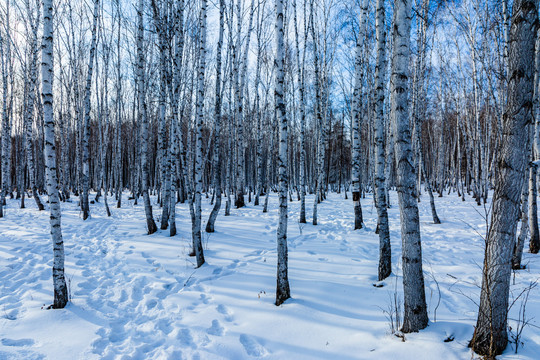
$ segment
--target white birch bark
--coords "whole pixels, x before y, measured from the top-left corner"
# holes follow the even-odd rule
[[[290,290],[288,278],[288,260],[287,237],[288,205],[287,201],[288,183],[287,173],[288,161],[288,147],[286,107],[284,89],[285,74],[284,73],[284,51],[283,0],[276,0],[276,39],[277,45],[275,63],[276,70],[275,97],[276,115],[279,121],[279,153],[278,157],[279,185],[279,222],[277,232],[277,276],[276,299],[275,305],[279,306],[290,297]]]
[[[194,209],[195,211],[192,227],[192,233],[193,247],[195,254],[198,268],[205,263],[202,245],[201,232],[201,203],[202,181],[203,172],[202,143],[202,136],[204,117],[204,104],[205,88],[204,84],[206,63],[206,12],[207,0],[202,0],[201,5],[199,23],[199,63],[197,75],[197,92],[196,115],[196,133],[194,174],[195,178]]]
[[[117,27],[117,44],[116,82],[116,142],[115,161],[117,208],[121,208],[122,202],[123,180],[123,167],[122,144],[122,80],[121,65],[122,61],[121,48],[121,5],[120,0],[115,0],[117,14],[116,14],[118,22]]]
[[[304,26],[304,49],[301,64],[300,59],[299,36],[298,31],[297,8],[297,1],[294,0],[293,4],[294,16],[295,38],[296,51],[297,79],[299,89],[300,101],[299,105],[300,115],[300,159],[299,163],[300,189],[299,193],[300,195],[300,204],[299,223],[306,223],[305,194],[306,196],[306,176],[305,172],[306,152],[305,129],[306,122],[305,105],[305,80],[304,76],[305,70],[305,62],[306,52],[305,48],[307,43],[308,32],[306,30],[306,26]]]
[[[378,219],[379,253],[378,280],[383,280],[391,274],[391,252],[390,237],[385,186],[385,121],[384,114],[386,58],[385,48],[386,44],[385,13],[385,0],[377,0],[376,9],[376,33],[377,53],[375,73],[376,99],[374,110],[375,173],[374,180],[376,203]]]
[[[90,182],[89,174],[90,170],[90,152],[89,148],[90,134],[90,129],[91,91],[92,79],[97,37],[97,23],[99,15],[99,0],[94,0],[93,21],[91,30],[92,34],[86,82],[86,87],[85,91],[84,104],[85,109],[84,116],[82,139],[82,175],[81,179],[82,187],[82,194],[80,202],[83,220],[86,220],[90,215],[89,202],[88,197]]]
[[[533,162],[530,167],[529,192],[529,205],[528,209],[529,211],[528,218],[530,230],[530,238],[529,249],[531,253],[538,253],[540,249],[540,234],[538,220],[537,195],[538,194],[537,179],[538,166],[537,163]],[[532,149],[532,160],[540,160],[540,73],[540,32],[537,32],[535,54],[535,65],[534,88],[533,106],[534,116],[534,131]]]
[[[33,128],[36,104],[35,97],[37,86],[38,47],[38,25],[37,18],[34,17],[28,3],[28,15],[30,19],[30,26],[32,31],[30,48],[29,61],[28,65],[30,72],[29,76],[28,91],[26,100],[25,121],[25,133],[26,157],[28,169],[28,175],[30,186],[32,190],[32,196],[34,199],[39,211],[44,210],[44,207],[40,198],[36,184],[36,170],[34,152],[34,143]],[[39,8],[38,10],[38,19],[39,17]]]
[[[404,299],[404,314],[402,331],[406,333],[419,331],[428,325],[428,319],[422,268],[422,256],[418,208],[416,196],[415,171],[412,159],[411,138],[411,132],[409,122],[409,101],[408,97],[409,89],[408,83],[409,75],[411,18],[412,0],[394,0],[393,51],[391,85],[393,124],[395,139],[395,152],[397,167],[397,188],[400,213],[402,244],[402,256]]]
[[[213,157],[214,167],[215,202],[208,220],[205,231],[209,233],[214,232],[215,223],[221,207],[222,198],[221,177],[220,143],[221,125],[221,113],[222,95],[221,88],[222,48],[224,32],[225,0],[220,0],[219,5],[219,10],[220,14],[219,21],[219,31],[216,55],[216,73],[214,119],[215,117],[214,133],[215,141]]]
[[[352,99],[352,130],[353,134],[351,159],[352,165],[352,198],[354,205],[354,230],[363,228],[363,218],[360,200],[361,180],[361,131],[363,99],[362,96],[363,79],[362,44],[364,40],[367,17],[368,0],[363,0],[361,6],[360,28],[356,40],[355,71],[354,82],[354,89]]]
[[[11,123],[8,114],[8,77],[7,60],[5,57],[8,52],[4,52],[4,39],[0,31],[0,67],[3,93],[2,104],[2,132],[1,136],[2,140],[1,156],[2,166],[2,180],[0,192],[0,217],[4,216],[3,211],[3,207],[5,204],[5,197],[11,190],[11,186],[10,182],[11,176],[11,172],[9,159],[11,158]]]
[[[529,126],[533,116],[534,58],[535,41],[538,24],[538,0],[514,0],[509,40],[509,76],[507,95],[507,105],[503,118],[503,140],[498,161],[498,168],[492,208],[491,223],[486,243],[482,285],[477,323],[473,337],[469,345],[478,354],[493,358],[504,350],[508,343],[507,323],[512,254],[515,243],[515,236],[520,207],[519,205],[527,159],[527,149]]]
[[[43,12],[43,25],[42,58],[41,70],[42,76],[42,90],[43,112],[45,128],[45,147],[47,190],[49,198],[50,210],[50,221],[51,235],[53,243],[53,279],[54,297],[53,308],[64,308],[68,301],[68,291],[64,274],[64,248],[61,227],[61,211],[59,199],[59,194],[56,170],[55,129],[53,107],[53,89],[52,84],[54,75],[53,58],[53,4],[52,0],[42,0]]]
[[[143,22],[144,0],[139,0],[137,11],[138,22],[137,39],[137,71],[136,75],[138,84],[137,88],[138,104],[138,113],[141,125],[140,148],[141,174],[141,191],[144,203],[148,234],[152,234],[157,231],[157,227],[154,221],[152,213],[152,208],[148,191],[148,177],[149,173],[147,155],[148,157],[148,130],[147,107],[145,99],[145,83],[144,66],[143,41],[144,31]]]

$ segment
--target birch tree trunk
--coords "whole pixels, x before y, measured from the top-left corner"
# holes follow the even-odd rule
[[[300,111],[300,159],[299,163],[300,191],[299,190],[300,198],[300,206],[299,223],[306,223],[306,211],[305,207],[306,183],[306,152],[305,129],[306,122],[305,99],[305,61],[306,53],[305,49],[307,41],[308,32],[306,31],[306,27],[304,24],[304,49],[301,64],[300,59],[299,36],[298,31],[297,8],[297,1],[294,0],[293,4],[294,12],[295,41],[296,49],[297,79],[299,87],[300,101],[299,107]]]
[[[89,176],[90,168],[90,153],[89,149],[90,133],[91,88],[94,62],[96,48],[97,28],[97,24],[99,13],[99,0],[94,0],[93,21],[91,33],[92,33],[86,83],[84,102],[85,109],[84,118],[82,140],[82,171],[82,196],[80,202],[81,208],[83,215],[83,220],[86,220],[90,214],[88,197],[90,182]]]
[[[216,55],[216,72],[215,95],[215,106],[214,110],[215,124],[214,133],[215,139],[214,152],[213,156],[214,160],[214,172],[215,194],[215,202],[206,226],[206,232],[210,233],[214,231],[214,226],[221,207],[222,198],[221,179],[220,141],[221,125],[221,86],[222,48],[224,32],[225,0],[220,0],[219,5],[220,16],[219,19],[219,34]]]
[[[529,251],[535,254],[539,252],[540,248],[540,234],[538,220],[537,197],[537,180],[538,164],[537,162],[533,162],[530,167],[529,190],[529,211],[528,218],[530,226],[530,236]],[[539,87],[540,83],[540,32],[538,32],[536,38],[535,61],[534,92],[533,107],[535,123],[532,148],[532,160],[540,160],[540,91]]]
[[[276,42],[277,44],[275,64],[276,70],[276,78],[275,87],[276,115],[279,121],[279,154],[278,158],[279,184],[279,222],[277,232],[277,276],[276,299],[275,305],[279,306],[291,296],[288,278],[288,259],[287,236],[288,206],[287,200],[288,184],[287,172],[288,162],[288,147],[286,107],[284,88],[285,75],[284,70],[284,25],[283,0],[276,0]]]
[[[182,66],[184,45],[184,28],[183,21],[184,1],[180,0],[177,5],[175,15],[176,36],[175,43],[174,73],[173,82],[169,85],[173,88],[169,90],[172,101],[173,113],[171,124],[171,169],[170,173],[171,189],[170,201],[169,228],[170,237],[176,235],[176,195],[178,179],[183,177],[177,174],[180,161],[178,154],[179,144],[184,144],[180,140],[182,135],[178,129],[181,125],[179,116],[180,108],[179,104],[181,67]],[[185,191],[180,180],[180,185],[181,195]],[[185,164],[181,165],[185,168]],[[184,176],[184,181],[186,180]]]
[[[509,38],[509,73],[507,105],[503,118],[503,142],[498,161],[497,179],[493,199],[491,222],[486,242],[483,276],[478,317],[473,337],[469,345],[477,354],[492,357],[502,353],[508,344],[507,322],[512,253],[515,243],[515,235],[519,209],[519,202],[523,184],[527,153],[526,153],[529,129],[528,125],[532,120],[532,110],[534,78],[534,58],[535,40],[538,23],[538,0],[518,0],[514,1]]]
[[[528,218],[528,184],[525,180],[521,196],[521,217],[520,215],[521,225],[520,232],[518,237],[517,242],[514,247],[512,259],[512,270],[522,270],[521,262],[525,241],[527,237],[529,231]]]
[[[120,0],[115,0],[118,21],[117,30],[117,44],[116,83],[116,129],[116,161],[115,165],[116,175],[116,186],[117,208],[121,208],[122,201],[123,179],[123,167],[122,144],[122,83],[121,62],[122,64],[121,49],[121,5]]]
[[[0,152],[2,164],[2,180],[0,192],[0,217],[4,216],[3,211],[3,207],[5,204],[5,197],[10,190],[11,185],[10,184],[11,174],[9,160],[11,157],[11,126],[7,108],[8,98],[8,76],[4,48],[3,46],[4,40],[0,31],[0,67],[3,93],[2,106],[2,132],[1,136],[2,140],[2,147]]]
[[[43,112],[45,131],[45,147],[47,190],[49,198],[50,210],[50,221],[51,235],[53,243],[53,279],[54,297],[53,308],[64,308],[68,301],[68,291],[64,274],[64,248],[61,227],[61,212],[56,167],[55,132],[55,127],[53,115],[53,92],[52,84],[54,75],[53,56],[53,4],[52,0],[42,0],[43,14],[43,25],[42,58],[41,70],[42,74],[42,90]]]
[[[205,263],[202,245],[201,232],[201,198],[203,170],[202,145],[202,137],[204,114],[204,99],[205,93],[204,84],[206,61],[206,12],[207,0],[202,0],[201,4],[199,24],[199,62],[197,78],[197,92],[196,115],[196,129],[195,160],[195,179],[194,210],[195,212],[192,224],[192,231],[193,249],[195,253],[198,268]]]
[[[32,32],[32,38],[30,48],[30,55],[29,64],[30,72],[25,117],[26,157],[27,161],[29,182],[33,197],[39,210],[44,210],[44,207],[40,198],[36,184],[36,171],[34,153],[34,144],[33,129],[35,110],[36,105],[35,96],[37,88],[37,73],[38,51],[37,45],[38,29],[38,24],[37,19],[34,19],[31,9],[28,9]]]
[[[353,133],[352,150],[352,198],[354,205],[354,230],[363,228],[363,218],[360,200],[361,190],[361,128],[362,116],[361,116],[363,100],[361,90],[363,86],[362,51],[362,45],[365,35],[365,26],[367,15],[368,0],[363,0],[361,7],[360,30],[357,35],[356,44],[355,67],[355,72],[354,89],[352,101],[352,129]]]
[[[409,116],[408,81],[409,75],[411,18],[412,0],[394,0],[393,53],[391,86],[393,123],[395,130],[395,152],[397,167],[397,187],[401,224],[404,301],[404,314],[402,331],[406,333],[419,331],[428,325],[428,319],[422,268],[422,256],[418,208],[416,196],[415,171],[412,159],[411,134],[409,123]]]
[[[377,55],[375,72],[376,100],[374,111],[375,151],[375,177],[374,181],[377,213],[378,217],[379,247],[379,256],[378,277],[379,281],[383,280],[391,274],[391,248],[385,186],[385,123],[384,114],[385,80],[386,56],[385,52],[386,40],[385,17],[385,0],[377,0],[376,11],[376,29]]]
[[[157,231],[157,227],[154,221],[152,213],[152,208],[148,191],[148,177],[149,173],[147,156],[148,148],[148,130],[147,107],[145,100],[145,85],[144,64],[143,43],[144,29],[143,22],[144,0],[139,0],[139,5],[137,11],[138,20],[137,41],[137,79],[138,85],[137,89],[138,103],[138,110],[141,126],[140,158],[141,164],[141,191],[144,203],[148,234],[152,234]]]
[[[318,127],[318,141],[316,155],[315,175],[316,181],[316,187],[313,208],[312,224],[317,226],[318,222],[317,211],[318,204],[322,199],[322,190],[324,178],[324,162],[326,126],[323,122],[322,108],[321,83],[319,63],[318,42],[314,24],[315,10],[313,0],[311,3],[310,16],[311,34],[312,32],[314,59],[315,91],[316,101],[315,105],[316,127]]]
[[[160,162],[160,189],[162,204],[161,230],[167,230],[169,219],[170,186],[171,188],[170,169],[170,154],[168,154],[167,137],[167,129],[166,106],[168,82],[170,82],[168,71],[167,57],[169,53],[166,29],[167,23],[165,19],[165,9],[159,9],[156,0],[152,0],[151,3],[153,11],[154,23],[156,31],[158,35],[159,53],[160,92],[159,93],[159,114],[158,147]]]

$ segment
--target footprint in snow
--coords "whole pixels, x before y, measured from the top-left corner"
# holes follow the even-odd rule
[[[231,322],[233,319],[233,314],[230,309],[228,309],[225,305],[221,304],[219,305],[218,305],[216,309],[220,314],[224,315],[226,321],[227,321]]]
[[[211,327],[207,329],[207,333],[211,335],[219,336],[223,336],[225,332],[225,330],[224,328],[219,321],[220,320],[214,319],[216,320],[212,320],[212,324]]]
[[[155,326],[157,330],[161,331],[162,332],[166,335],[169,335],[172,331],[171,321],[167,319],[160,319]]]
[[[190,330],[186,328],[185,328],[178,330],[178,333],[176,337],[183,345],[188,346],[193,348],[197,348],[197,345],[194,343],[192,334]]]
[[[211,299],[210,297],[209,297],[205,294],[201,294],[200,297],[200,301],[204,304],[208,304]]]
[[[257,339],[251,336],[245,335],[247,334],[242,334],[239,338],[240,343],[242,344],[248,355],[255,357],[262,357],[268,354],[268,353],[264,346],[261,345],[257,340]]]

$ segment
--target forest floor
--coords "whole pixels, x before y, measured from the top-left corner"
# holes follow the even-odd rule
[[[48,211],[38,212],[32,199],[26,199],[27,208],[20,210],[16,200],[7,200],[6,218],[0,219],[0,359],[251,359],[426,359],[476,359],[467,347],[476,320],[488,207],[477,207],[471,199],[464,202],[454,194],[435,199],[442,224],[434,225],[431,220],[428,198],[424,193],[420,207],[424,272],[430,322],[426,330],[400,338],[391,334],[389,316],[394,310],[393,302],[402,303],[401,251],[397,194],[391,191],[390,224],[391,228],[393,275],[377,288],[378,237],[375,233],[376,213],[370,194],[362,202],[366,228],[353,232],[353,203],[341,194],[329,194],[328,199],[319,205],[319,225],[298,224],[299,201],[290,202],[288,233],[289,255],[289,276],[292,298],[280,307],[275,306],[277,195],[271,194],[268,213],[251,204],[240,210],[232,209],[230,217],[218,216],[215,234],[203,234],[206,265],[194,270],[194,259],[188,256],[191,246],[191,225],[187,203],[177,205],[177,236],[170,238],[166,230],[147,237],[142,202],[136,206],[124,196],[122,209],[111,207],[112,217],[106,217],[102,202],[91,205],[92,218],[83,222],[76,201],[62,204],[62,223],[66,254],[65,268],[72,300],[63,310],[45,310],[52,301],[52,247],[49,234]],[[530,291],[524,318],[530,324],[523,328],[517,355],[513,343],[499,359],[537,359],[540,352],[540,286]],[[527,268],[512,275],[511,302],[540,277],[540,256],[525,252],[523,262]],[[526,293],[516,300],[510,311],[511,337],[519,332],[520,307]],[[203,199],[203,227],[211,208],[208,199]],[[311,215],[313,197],[307,196],[308,223]],[[159,221],[160,209],[154,205],[154,214]]]

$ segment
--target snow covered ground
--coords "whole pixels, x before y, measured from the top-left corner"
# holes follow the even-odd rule
[[[377,214],[370,197],[362,201],[366,229],[353,232],[352,201],[343,199],[343,194],[332,194],[319,206],[319,226],[297,224],[299,201],[290,203],[289,230],[289,275],[292,298],[279,308],[274,305],[276,262],[277,196],[270,196],[270,213],[262,213],[262,207],[249,206],[240,210],[232,209],[230,217],[218,216],[215,234],[203,234],[206,263],[201,269],[194,269],[194,259],[189,257],[191,228],[187,204],[177,206],[179,235],[170,239],[168,231],[146,236],[143,206],[124,199],[124,208],[112,208],[113,217],[107,218],[102,204],[91,205],[92,218],[83,222],[75,202],[63,204],[63,232],[66,250],[66,272],[71,291],[71,302],[63,310],[45,310],[52,301],[52,253],[47,212],[38,212],[32,199],[27,199],[27,209],[19,210],[16,200],[8,200],[5,219],[0,219],[0,359],[248,359],[252,358],[279,359],[472,359],[467,344],[472,335],[476,317],[486,224],[484,208],[451,195],[436,199],[441,225],[431,224],[427,195],[423,197],[420,206],[426,287],[430,319],[430,327],[416,334],[407,334],[404,340],[390,334],[388,315],[394,296],[401,298],[399,215],[396,194],[391,192],[392,207],[389,211],[391,230],[394,275],[380,288],[375,288],[378,258],[378,236],[374,234]],[[525,314],[530,323],[522,332],[523,347],[514,355],[515,345],[509,346],[501,359],[538,359],[540,352],[540,291],[539,286],[530,292]],[[515,299],[540,274],[540,256],[525,253],[523,262],[528,268],[513,275],[512,295]],[[512,307],[510,317],[517,320],[522,297]],[[203,224],[209,213],[209,199],[203,199]],[[313,198],[308,196],[307,209],[310,216]],[[511,320],[512,332],[516,333],[516,322]]]

